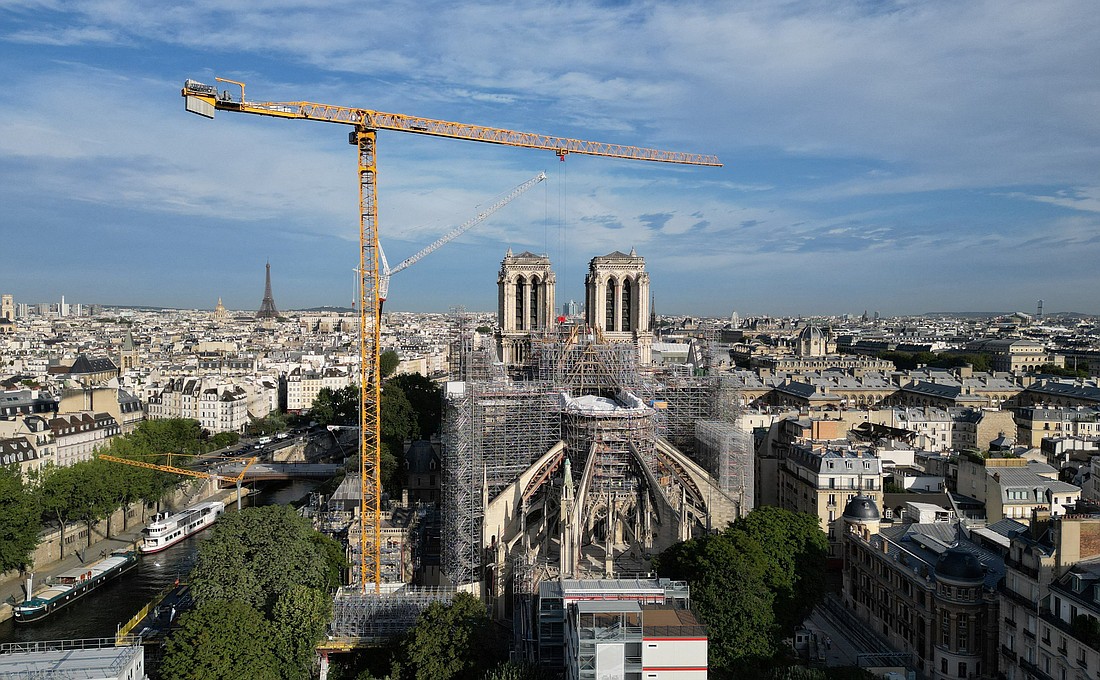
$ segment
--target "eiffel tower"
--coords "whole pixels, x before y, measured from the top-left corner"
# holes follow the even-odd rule
[[[266,278],[265,293],[259,310],[255,316],[259,319],[274,319],[280,317],[275,305],[272,294],[270,272],[270,263],[266,263]]]

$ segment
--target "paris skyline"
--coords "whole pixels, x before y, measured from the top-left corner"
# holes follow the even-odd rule
[[[0,197],[5,289],[23,301],[69,298],[98,303],[211,308],[220,296],[231,309],[259,308],[264,262],[271,261],[274,293],[279,309],[351,304],[357,252],[355,155],[340,127],[221,113],[214,122],[184,113],[179,90],[185,77],[213,83],[214,74],[246,82],[250,99],[317,101],[601,141],[719,155],[725,168],[692,168],[574,156],[561,163],[550,153],[382,132],[379,136],[379,213],[383,243],[392,261],[407,256],[542,169],[550,180],[395,279],[388,308],[418,311],[494,308],[496,271],[507,247],[549,254],[558,278],[558,300],[580,299],[589,258],[633,247],[647,260],[659,312],[712,315],[820,313],[1030,309],[1043,297],[1048,309],[1096,313],[1094,264],[1100,252],[1100,125],[1092,114],[1100,94],[1100,20],[1087,3],[749,3],[732,8],[720,3],[564,3],[531,7],[419,3],[414,7],[335,3],[322,13],[294,1],[267,8],[15,1],[0,8],[0,73],[9,85],[0,96],[6,130],[0,142]]]

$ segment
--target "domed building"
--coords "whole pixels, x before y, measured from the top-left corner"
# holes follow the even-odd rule
[[[969,539],[957,521],[895,522],[881,518],[877,506],[858,495],[846,505],[842,517],[844,524],[843,600],[848,611],[861,623],[882,636],[894,648],[916,660],[916,670],[931,680],[995,678],[998,670],[998,583],[1005,575],[1004,557]],[[922,517],[913,505],[904,514],[909,517]],[[997,531],[991,524],[985,531]]]
[[[831,332],[823,332],[819,327],[810,325],[800,330],[795,339],[794,348],[796,355],[800,357],[823,357],[835,353],[835,345],[832,341]]]

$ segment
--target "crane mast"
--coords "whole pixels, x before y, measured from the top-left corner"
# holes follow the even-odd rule
[[[636,160],[707,166],[721,166],[716,156],[666,151],[618,144],[610,144],[383,112],[366,109],[305,102],[250,102],[245,98],[245,83],[217,77],[216,82],[238,85],[240,92],[236,98],[227,91],[219,93],[217,87],[188,79],[181,90],[187,111],[212,119],[217,110],[231,111],[289,119],[313,120],[353,126],[348,141],[358,148],[360,236],[359,268],[360,428],[361,529],[360,584],[363,593],[371,583],[375,593],[381,593],[381,513],[380,434],[381,377],[380,373],[381,279],[377,213],[377,182],[376,131],[385,130],[552,151],[562,158],[571,153]]]

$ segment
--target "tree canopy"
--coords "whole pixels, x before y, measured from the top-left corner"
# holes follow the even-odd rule
[[[655,569],[662,576],[686,580],[690,583],[693,607],[708,627],[710,666],[716,674],[729,673],[733,668],[764,667],[773,661],[781,649],[780,644],[823,598],[826,589],[825,574],[827,540],[815,516],[764,506],[729,525],[722,533],[711,534],[674,545],[655,559]]]
[[[442,390],[434,381],[420,374],[414,373],[407,373],[391,377],[386,384],[386,389],[393,387],[400,388],[405,395],[415,414],[420,437],[427,438],[440,431],[442,420]]]
[[[40,510],[38,506],[38,500],[25,483],[17,467],[13,466],[0,467],[0,573],[25,567],[31,562],[38,538]]]
[[[296,586],[315,588],[325,592],[338,585],[339,564],[331,564],[336,551],[321,547],[328,539],[316,534],[307,520],[298,516],[291,506],[264,506],[226,514],[215,524],[208,539],[202,543],[190,579],[192,592],[196,601],[231,600],[241,601],[267,614],[271,613],[279,597]]]
[[[409,680],[449,680],[461,678],[480,678],[499,661],[500,651],[495,641],[485,606],[475,597],[460,591],[448,605],[436,601],[420,614],[416,623],[407,633],[402,643],[398,665],[399,677]]]
[[[230,637],[219,643],[224,646],[223,659],[215,660],[214,674],[200,677],[267,677],[291,679],[308,678],[314,661],[314,648],[331,616],[332,601],[329,592],[338,585],[345,565],[341,545],[313,530],[308,521],[300,517],[289,506],[264,506],[226,514],[215,524],[210,536],[200,547],[195,566],[189,577],[193,594],[199,606],[188,623],[197,631],[205,623],[217,629],[221,614],[210,607],[230,603],[240,611],[253,611],[263,625],[252,623],[265,642],[272,675],[233,675],[236,657],[252,655],[253,642]],[[179,643],[169,645],[169,656],[186,654],[190,647],[189,634],[181,630]],[[184,663],[180,658],[173,658],[174,665]]]
[[[380,363],[379,367],[382,378],[387,378],[393,374],[400,362],[400,358],[396,351],[391,350],[387,350],[380,353]]]
[[[180,625],[168,639],[166,652],[159,670],[163,677],[181,680],[226,680],[242,678],[254,678],[262,680],[275,680],[282,677],[278,659],[271,653],[275,640],[274,627],[258,610],[240,601],[204,601],[180,618]]]

